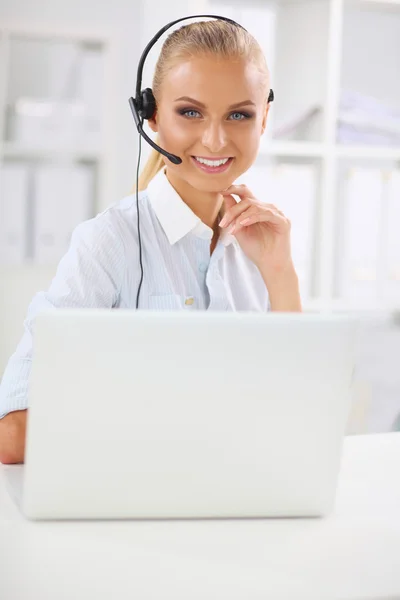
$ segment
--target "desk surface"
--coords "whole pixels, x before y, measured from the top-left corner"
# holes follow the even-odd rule
[[[170,598],[174,600],[237,599],[249,600],[284,599],[400,599],[400,433],[348,437],[345,441],[335,512],[326,519],[228,520],[171,521],[29,522],[24,519],[8,494],[4,476],[5,469],[21,468],[0,465],[0,597],[6,600],[115,600],[136,599],[143,600]]]

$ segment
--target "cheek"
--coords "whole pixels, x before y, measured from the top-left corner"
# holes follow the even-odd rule
[[[195,136],[194,128],[187,125],[187,123],[183,122],[182,118],[174,114],[170,115],[162,122],[166,124],[164,127],[160,122],[159,129],[159,134],[160,140],[164,140],[171,145],[183,146],[192,140]]]
[[[254,163],[258,155],[261,137],[260,132],[260,128],[254,123],[251,128],[247,129],[246,132],[242,131],[240,136],[238,135],[235,142],[235,145],[238,150],[238,159],[236,166],[235,178],[238,177],[249,169]]]
[[[237,147],[241,150],[242,154],[248,156],[252,156],[258,152],[261,137],[260,130],[261,132],[260,126],[256,123],[251,123],[253,124],[244,130],[239,131],[236,137],[236,143]]]

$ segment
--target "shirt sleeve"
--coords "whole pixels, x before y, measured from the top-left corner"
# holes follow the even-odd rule
[[[111,308],[118,304],[119,296],[126,265],[124,247],[121,238],[113,229],[106,212],[77,226],[72,235],[69,249],[58,265],[56,273],[47,291],[38,292],[30,303],[24,323],[24,333],[15,351],[8,361],[0,386],[0,419],[12,411],[28,409],[28,386],[31,367],[33,343],[32,331],[35,318],[38,314],[50,309],[63,308]]]

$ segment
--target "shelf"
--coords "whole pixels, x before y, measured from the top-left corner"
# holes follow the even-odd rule
[[[396,11],[400,10],[400,0],[347,0],[347,4],[353,6],[358,6],[365,7],[372,10],[386,11],[387,10],[392,11]]]
[[[312,142],[295,142],[285,141],[279,142],[274,140],[260,143],[260,155],[303,157],[322,157],[326,149],[327,148],[323,144]]]
[[[400,161],[400,147],[385,147],[353,145],[345,145],[337,144],[332,147],[327,144],[322,143],[304,142],[285,142],[270,141],[260,144],[260,156],[276,156],[299,157],[321,158],[332,154],[338,158],[361,158],[381,160]]]
[[[400,148],[365,146],[355,146],[349,145],[349,146],[337,144],[335,147],[335,152],[338,158],[363,158],[381,160],[385,160],[400,161]]]
[[[347,300],[334,298],[327,300],[323,300],[319,298],[314,298],[303,301],[303,310],[306,312],[337,312],[360,313],[371,313],[375,315],[382,314],[389,314],[398,315],[400,311],[400,304],[388,303],[378,304],[377,302],[353,303]]]
[[[79,147],[67,148],[45,147],[40,148],[36,146],[32,147],[12,142],[5,142],[0,149],[0,155],[7,159],[46,159],[69,160],[81,160],[94,162],[102,160],[103,156],[101,151],[90,148]]]
[[[8,286],[19,285],[24,283],[28,286],[37,282],[46,282],[46,286],[55,275],[58,264],[48,265],[40,265],[26,262],[25,264],[12,265],[0,264],[0,288],[3,287],[3,295],[7,294]]]
[[[55,271],[58,265],[58,263],[42,265],[38,265],[38,264],[32,261],[27,261],[22,264],[11,264],[9,265],[0,263],[0,280],[4,277],[8,276],[15,277],[21,275],[25,275],[33,273],[35,270],[38,274],[42,273],[46,273],[50,271]]]
[[[26,295],[27,301],[37,291],[43,289],[47,289],[57,270],[57,265],[36,265],[27,263],[23,265],[8,265],[0,264],[0,288],[3,301],[10,301],[10,289],[17,299],[16,302],[21,302],[21,294]]]
[[[48,25],[41,23],[35,23],[31,20],[21,21],[12,20],[1,24],[1,31],[5,34],[13,38],[18,37],[44,39],[58,41],[71,41],[81,42],[99,45],[105,45],[111,43],[113,38],[109,28],[96,26],[82,27],[76,25],[72,27],[59,23],[56,28],[52,25]]]

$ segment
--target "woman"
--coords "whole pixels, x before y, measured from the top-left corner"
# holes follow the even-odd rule
[[[164,43],[155,71],[153,88],[158,108],[148,124],[158,135],[160,145],[181,158],[183,163],[175,165],[154,150],[139,180],[140,227],[143,249],[144,278],[141,289],[139,308],[148,309],[301,311],[298,281],[291,257],[290,240],[290,222],[275,205],[258,201],[247,187],[232,185],[254,162],[266,124],[269,108],[269,73],[261,48],[248,32],[228,22],[217,20],[188,24],[173,32]],[[37,314],[46,309],[63,307],[134,308],[140,279],[136,203],[134,195],[130,195],[94,218],[78,226],[74,232],[69,250],[61,261],[48,291],[37,294],[29,306],[24,335],[7,366],[0,390],[0,461],[6,463],[23,462],[27,408],[27,390],[32,352],[32,325]]]

